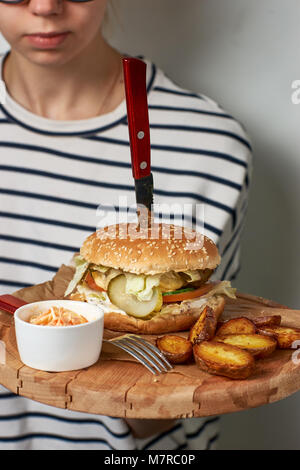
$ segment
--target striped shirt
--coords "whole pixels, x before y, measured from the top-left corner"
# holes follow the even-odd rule
[[[9,293],[21,288],[49,280],[63,262],[67,264],[87,236],[99,226],[111,221],[120,197],[130,205],[134,205],[135,197],[131,168],[126,103],[122,102],[113,112],[89,119],[73,121],[57,121],[38,116],[28,111],[7,95],[4,104],[0,105],[0,293]],[[234,280],[239,270],[241,234],[245,220],[252,167],[251,147],[242,126],[210,98],[180,88],[147,60],[147,82],[151,145],[151,162],[154,179],[154,196],[156,204],[162,204],[162,218],[168,217],[163,204],[204,204],[204,233],[215,241],[222,257],[222,261],[213,278]],[[123,419],[91,415],[60,410],[13,395],[2,387],[0,391],[0,448],[78,448],[117,449],[151,448],[164,449],[212,447],[217,439],[217,420],[213,418],[207,421],[199,419],[177,421],[172,430],[146,440],[134,439]],[[190,213],[190,222],[197,222],[197,214]],[[5,56],[0,58],[0,77]],[[175,223],[180,214],[174,215]]]

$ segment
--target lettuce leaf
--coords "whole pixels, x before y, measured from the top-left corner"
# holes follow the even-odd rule
[[[230,281],[222,281],[214,287],[209,293],[205,294],[205,297],[210,297],[214,295],[224,295],[235,300],[236,296],[235,294],[237,289],[232,287]]]
[[[137,296],[137,294],[145,289],[145,276],[143,275],[137,275],[129,273],[125,273],[126,279],[126,293],[130,295],[134,295]]]
[[[150,301],[153,295],[153,288],[158,286],[160,282],[160,275],[155,275],[153,276],[147,276],[145,282],[145,287],[143,291],[139,292],[137,296],[138,300],[143,301]]]
[[[88,268],[89,264],[81,255],[77,255],[79,256],[74,257],[75,268],[75,272],[74,275],[67,288],[64,295],[65,297],[72,293],[72,292],[83,277],[86,272]]]
[[[152,299],[153,293],[153,288],[159,285],[161,275],[146,276],[144,275],[137,275],[129,273],[125,273],[126,277],[126,293],[136,296],[139,301],[148,301]]]
[[[91,264],[90,266],[91,270],[93,270],[98,271],[102,273],[106,273],[109,269],[112,269],[109,267],[95,264]]]
[[[188,271],[184,271],[183,274],[187,275],[189,278],[187,282],[194,282],[200,280],[201,280],[201,275],[199,270],[186,270]]]

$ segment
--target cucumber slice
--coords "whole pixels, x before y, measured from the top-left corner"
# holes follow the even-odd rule
[[[166,292],[162,294],[163,296],[167,295],[171,295],[178,294],[186,292],[193,291],[196,289],[194,288],[186,288],[184,289],[179,289],[175,291]]]
[[[159,311],[162,306],[162,295],[160,290],[157,286],[153,288],[153,293],[152,298],[148,301],[140,301],[133,295],[126,293],[126,275],[120,275],[112,280],[109,284],[108,291],[108,295],[112,303],[128,314],[138,318],[142,318],[147,316],[154,311]]]

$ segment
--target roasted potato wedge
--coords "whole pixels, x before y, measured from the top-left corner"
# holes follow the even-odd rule
[[[241,318],[236,318],[229,320],[225,322],[219,327],[217,331],[216,336],[222,336],[236,334],[255,334],[256,332],[256,328],[253,322],[250,320],[244,317],[239,317]]]
[[[259,334],[269,336],[275,338],[278,344],[278,349],[292,349],[294,341],[300,341],[300,329],[281,326],[265,326],[258,329]]]
[[[246,379],[253,373],[255,365],[255,361],[252,355],[248,352],[235,346],[215,341],[204,341],[199,344],[195,344],[193,347],[193,352],[196,364],[202,370],[211,374],[224,376],[233,379]]]
[[[218,319],[215,311],[208,306],[206,306],[201,313],[197,321],[193,326],[190,331],[188,339],[190,340],[192,344],[197,344],[201,342],[206,340],[210,340],[214,337],[216,330]]]
[[[219,341],[229,345],[235,346],[247,351],[251,354],[256,358],[264,358],[269,356],[273,353],[277,346],[277,341],[270,336],[264,336],[257,334],[234,334],[220,337],[216,337],[216,341]]]
[[[175,364],[179,364],[187,362],[192,356],[193,351],[192,349],[192,345],[190,341],[180,336],[176,335],[166,335],[161,337],[156,340],[156,345],[164,355],[170,363]]]
[[[252,320],[255,325],[257,328],[265,326],[280,326],[281,324],[281,316],[279,315],[273,315],[271,316],[267,316],[257,317],[253,319]]]

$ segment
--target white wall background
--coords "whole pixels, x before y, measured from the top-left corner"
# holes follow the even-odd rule
[[[269,298],[300,310],[300,254],[298,241],[300,233],[300,135],[299,130],[300,106],[291,103],[292,81],[300,79],[299,58],[299,26],[300,4],[298,0],[115,0],[118,7],[118,22],[114,21],[112,43],[124,52],[131,54],[144,54],[166,71],[169,76],[182,86],[207,95],[215,99],[245,125],[252,141],[255,157],[255,169],[242,257],[243,267],[237,286],[242,290]],[[222,417],[223,430],[221,441],[221,449],[300,449],[300,392],[282,402],[252,410]],[[5,41],[0,42],[0,50],[5,48]]]

